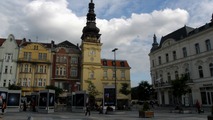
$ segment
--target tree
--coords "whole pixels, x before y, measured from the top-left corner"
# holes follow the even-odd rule
[[[127,96],[128,95],[131,93],[131,90],[128,89],[129,85],[130,84],[124,83],[120,84],[122,85],[121,90],[120,88],[119,92]]]
[[[14,84],[10,85],[10,83],[8,89],[11,90],[21,90],[21,87]]]
[[[63,93],[63,90],[62,89],[57,87],[53,85],[50,85],[45,87],[46,89],[50,89],[55,90],[55,92],[56,100],[59,96],[59,95]]]
[[[171,84],[172,84],[172,88],[171,86],[173,94],[173,95],[175,98],[176,104],[180,105],[181,101],[180,103],[181,97],[183,95],[184,95],[190,91],[190,89],[188,85],[186,84],[188,79],[187,75],[182,76],[180,79],[173,80]]]
[[[140,85],[137,87],[138,94],[137,92],[138,100],[143,100],[143,101],[147,100],[151,100],[150,99],[153,94],[153,89],[152,85],[151,85],[146,81],[140,81],[142,82],[138,84]]]
[[[95,98],[96,100],[95,96],[99,95],[101,93],[97,90],[96,89],[96,88],[94,84],[90,81],[86,81],[88,83],[88,87],[87,91],[88,89],[89,98],[89,102],[91,106],[94,106],[95,104]]]

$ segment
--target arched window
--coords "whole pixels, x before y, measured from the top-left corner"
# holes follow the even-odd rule
[[[213,63],[211,63],[209,64],[210,76],[213,76]]]
[[[167,79],[169,83],[171,80],[171,76],[169,72],[167,74]]]
[[[198,66],[199,76],[201,78],[205,77],[203,75],[203,73],[202,66]]]
[[[190,78],[190,74],[188,68],[186,68],[185,71],[185,75],[186,75],[189,80]]]

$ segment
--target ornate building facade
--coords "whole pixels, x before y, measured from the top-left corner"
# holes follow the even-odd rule
[[[197,100],[201,102],[203,106],[204,105],[208,106],[213,105],[213,80],[212,82],[213,76],[213,48],[212,50],[213,42],[213,16],[211,22],[204,25],[198,28],[194,28],[186,26],[183,27],[161,38],[160,44],[157,43],[157,39],[155,34],[153,38],[153,42],[151,50],[149,54],[150,60],[150,66],[151,66],[150,70],[153,84],[158,94],[158,100],[161,105],[173,105],[175,100],[171,89],[171,81],[180,78],[183,74],[188,76],[187,84],[190,88],[190,92],[182,97],[182,104],[189,105],[194,105]]]
[[[26,41],[20,46],[19,55],[18,53],[17,68],[17,84],[21,86],[22,88],[22,95],[29,95],[33,92],[37,92],[40,90],[44,90],[47,85],[50,85],[51,70],[52,54],[52,47],[54,46],[49,43],[44,43],[30,42],[32,41],[26,42]]]

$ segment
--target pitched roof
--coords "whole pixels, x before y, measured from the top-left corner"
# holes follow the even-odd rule
[[[79,49],[79,47],[70,42],[66,40],[62,42],[58,44],[57,43],[57,47],[61,47],[59,46],[70,48],[74,48]]]
[[[188,33],[194,30],[194,28],[186,26],[183,27],[169,34],[167,34],[167,35],[162,37],[161,40],[160,45],[161,47],[162,43],[168,39],[174,39],[176,41],[180,40],[188,36]]]
[[[2,46],[2,45],[6,40],[6,38],[0,38],[0,46]],[[20,39],[16,39],[16,42],[18,46],[21,44],[22,40]]]
[[[108,59],[101,59],[101,62],[103,66],[105,66],[114,67],[114,60]],[[125,67],[128,68],[126,67],[130,68],[130,67],[127,61],[125,60],[116,60],[116,67]]]
[[[0,46],[2,46],[2,45],[6,39],[2,38],[0,38]]]

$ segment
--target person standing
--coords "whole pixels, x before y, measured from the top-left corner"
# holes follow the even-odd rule
[[[24,101],[23,106],[23,111],[26,111],[27,106],[26,105],[26,101]]]
[[[198,113],[202,112],[201,111],[201,106],[198,100],[197,99],[196,106]]]
[[[85,116],[87,116],[87,113],[90,117],[90,105],[88,104],[87,103],[86,108]]]
[[[6,108],[6,103],[7,102],[3,101],[2,106],[2,115],[4,115],[4,112]]]

